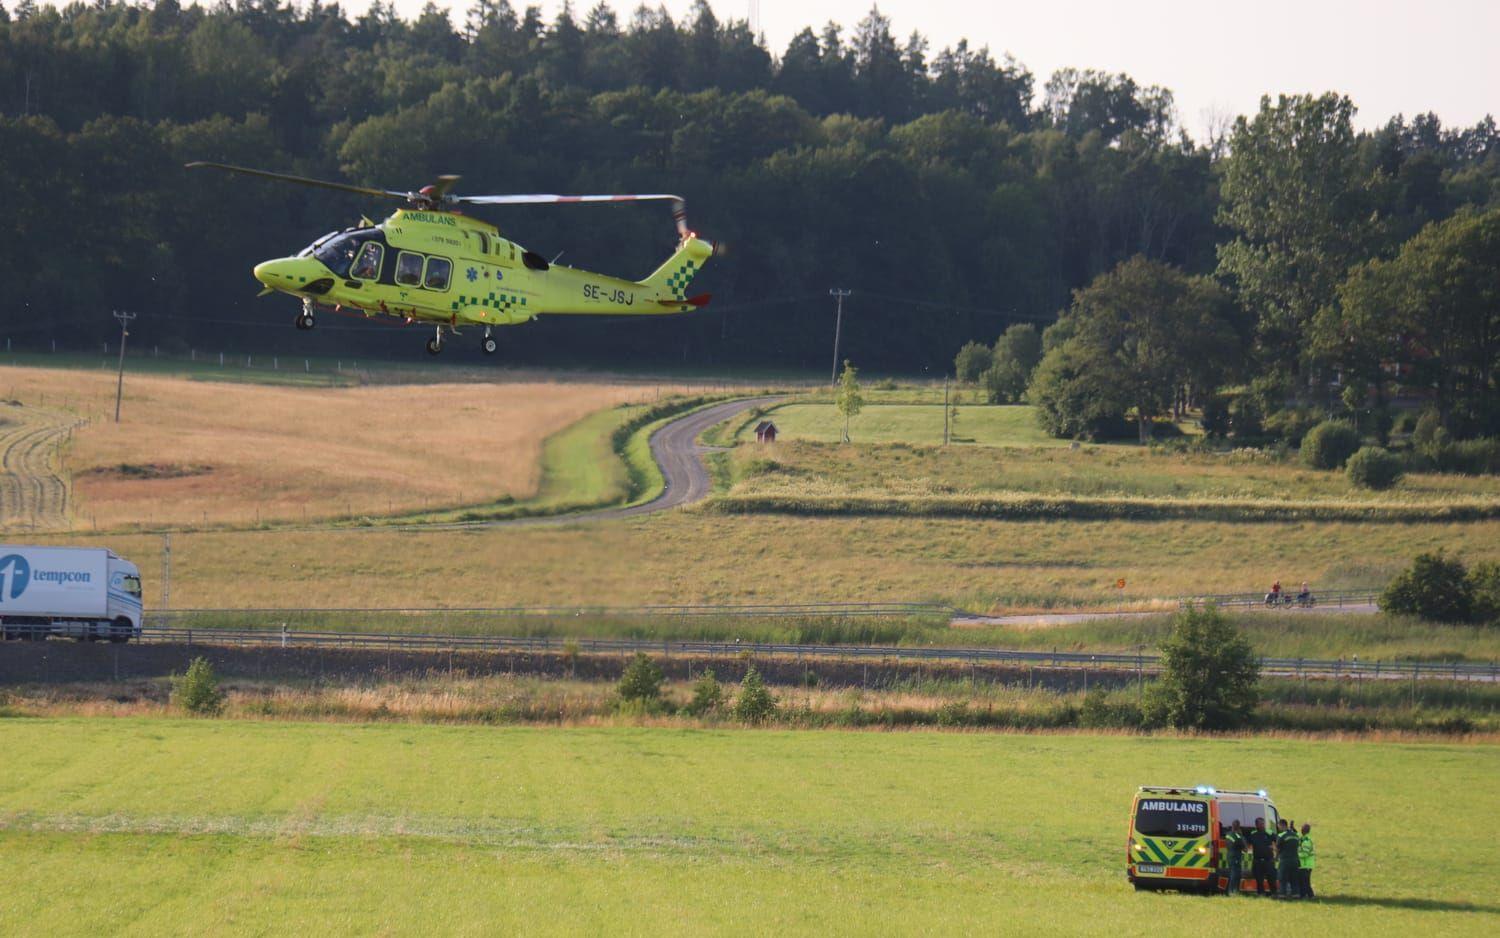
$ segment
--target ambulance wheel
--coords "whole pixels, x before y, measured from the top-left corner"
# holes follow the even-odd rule
[[[497,341],[492,337],[486,336],[482,342],[482,349],[485,354],[493,354],[497,351],[498,345]]]
[[[441,352],[441,343],[435,338],[427,340],[426,347],[429,354],[436,355]]]

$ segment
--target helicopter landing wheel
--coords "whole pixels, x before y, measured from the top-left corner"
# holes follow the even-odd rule
[[[440,329],[434,337],[427,340],[426,347],[429,354],[436,355],[442,351],[441,334]]]
[[[482,341],[482,349],[484,353],[488,355],[493,354],[497,351],[498,345],[497,341],[490,336],[486,335]]]
[[[295,323],[296,327],[300,330],[309,330],[313,329],[316,323],[314,315],[309,310],[298,314]]]

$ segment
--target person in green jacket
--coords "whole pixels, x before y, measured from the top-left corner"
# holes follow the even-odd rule
[[[1278,830],[1276,841],[1278,896],[1284,899],[1299,898],[1300,868],[1299,855],[1300,841],[1294,823],[1284,819],[1278,822]]]
[[[1226,850],[1227,884],[1226,895],[1234,895],[1238,893],[1243,873],[1244,855],[1247,840],[1240,820],[1236,819],[1233,823],[1231,829],[1224,834]]]
[[[1312,871],[1315,865],[1315,850],[1314,843],[1310,835],[1311,824],[1303,823],[1301,830],[1301,836],[1298,850],[1299,860],[1299,882],[1301,897],[1309,899],[1315,898],[1311,880]]]

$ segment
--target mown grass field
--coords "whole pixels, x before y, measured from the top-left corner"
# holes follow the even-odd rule
[[[726,517],[710,512],[682,511],[621,521],[453,531],[381,530],[214,532],[173,536],[172,604],[176,607],[402,607],[585,604],[627,605],[714,602],[943,601],[975,612],[1102,606],[1174,596],[1263,591],[1273,578],[1293,584],[1308,579],[1315,590],[1382,586],[1418,552],[1445,548],[1471,561],[1500,560],[1500,522],[1406,524],[1069,521],[1001,522],[961,519],[760,516]],[[148,609],[157,604],[162,540],[152,535],[37,537],[37,542],[110,546],[142,566]]]
[[[543,441],[579,420],[623,403],[648,401],[673,390],[644,385],[539,381],[320,388],[249,385],[232,387],[174,377],[132,375],[127,383],[121,424],[111,421],[115,383],[113,375],[80,371],[0,368],[0,383],[25,402],[65,408],[94,419],[75,433],[62,462],[74,480],[74,528],[236,525],[385,515],[530,498],[541,486]],[[613,469],[595,458],[592,440],[569,438],[565,482],[578,489],[555,497],[588,498],[609,482],[596,477]],[[608,427],[601,438],[608,449]]]
[[[960,445],[865,446],[793,441],[766,446],[741,446],[734,455],[744,492],[752,493],[772,482],[781,487],[837,491],[936,494],[963,492],[1023,492],[1051,495],[1148,497],[1161,499],[1216,498],[1279,501],[1348,500],[1435,504],[1454,500],[1500,498],[1500,478],[1437,473],[1408,475],[1393,489],[1376,493],[1354,487],[1342,472],[1309,469],[1293,456],[1283,459],[1256,450],[1225,453],[1177,453],[1129,445],[1086,445],[1075,450],[1064,447],[1011,446],[1002,450]]]
[[[570,933],[991,933],[1133,935],[1238,933],[1248,928],[1306,934],[1493,934],[1500,922],[1491,882],[1500,849],[1471,809],[1500,797],[1500,748],[1489,745],[978,734],[510,728],[148,720],[0,720],[0,751],[25,754],[0,775],[0,860],[8,871],[0,927],[5,934]],[[1120,868],[1125,812],[1137,784],[1202,782],[1270,790],[1285,813],[1316,825],[1320,902],[1299,904],[1133,893]]]
[[[850,440],[860,443],[940,444],[943,440],[944,411],[940,395],[934,404],[891,403],[870,403],[850,424]],[[951,428],[952,437],[983,446],[1067,446],[1067,441],[1056,440],[1046,435],[1036,421],[1033,408],[1026,406],[991,406],[961,405],[957,421]],[[769,409],[764,416],[777,424],[779,438],[833,443],[842,440],[843,419],[833,404],[793,402]],[[738,433],[738,439],[754,441],[752,423]]]

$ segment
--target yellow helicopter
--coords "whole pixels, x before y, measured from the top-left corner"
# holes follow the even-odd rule
[[[206,168],[406,202],[378,226],[364,218],[358,227],[329,233],[292,256],[261,262],[252,273],[264,286],[263,295],[279,290],[303,301],[294,325],[303,330],[314,328],[316,307],[358,310],[368,317],[387,315],[412,323],[433,323],[436,334],[426,343],[429,354],[440,353],[445,332],[457,335],[461,326],[472,325],[483,328],[482,350],[488,355],[497,351],[492,327],[522,323],[549,314],[657,315],[689,312],[707,305],[710,295],[688,296],[686,291],[697,273],[720,248],[687,228],[684,199],[672,194],[591,195],[505,195],[461,196],[448,193],[460,177],[448,174],[415,192],[368,188],[200,160],[185,165],[188,169]],[[564,204],[647,201],[669,201],[679,237],[676,252],[645,280],[631,281],[558,265],[502,237],[494,225],[463,215],[457,207],[464,204]]]

